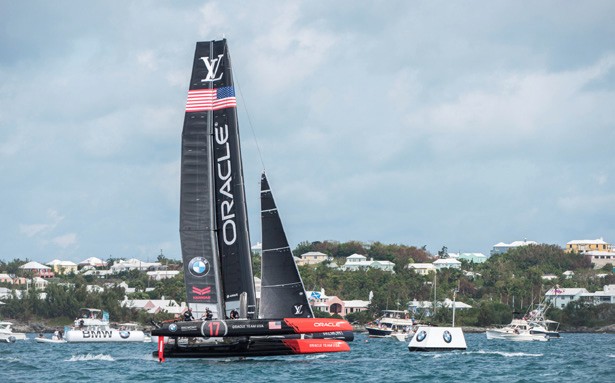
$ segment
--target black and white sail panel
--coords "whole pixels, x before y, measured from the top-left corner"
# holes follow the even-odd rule
[[[266,175],[264,172],[261,179],[261,210],[262,232],[261,296],[259,307],[259,318],[285,318],[300,317],[309,318],[314,316],[306,296],[305,289],[290,249]]]
[[[255,302],[245,198],[236,110],[236,100],[226,40],[197,43],[188,95],[182,139],[180,230],[188,302],[199,317],[207,307],[214,312],[214,317],[223,318],[233,308],[239,307],[239,295],[245,291],[249,308],[254,308]]]

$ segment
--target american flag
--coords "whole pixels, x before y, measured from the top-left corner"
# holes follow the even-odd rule
[[[281,329],[281,322],[279,321],[270,321],[269,324],[269,329]]]
[[[201,89],[189,90],[186,107],[186,112],[193,112],[217,110],[232,107],[236,107],[236,99],[234,89],[232,86],[210,89]]]

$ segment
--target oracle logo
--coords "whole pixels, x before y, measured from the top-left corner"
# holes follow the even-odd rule
[[[316,322],[312,325],[315,327],[338,327],[342,326],[344,322],[338,322],[334,323],[328,322]]]

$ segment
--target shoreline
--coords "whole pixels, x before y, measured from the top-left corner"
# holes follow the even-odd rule
[[[36,333],[52,333],[56,330],[63,330],[65,326],[61,325],[53,326],[40,321],[32,322],[22,322],[6,318],[2,320],[13,323],[13,332]],[[558,330],[561,334],[572,333],[604,333],[615,334],[615,324],[594,328],[582,327],[562,329]],[[464,326],[460,326],[465,333],[484,333],[488,327]],[[367,332],[364,325],[353,325],[353,332],[360,333]],[[142,325],[143,331],[148,332],[153,329],[153,325]],[[70,322],[67,326],[73,326]]]

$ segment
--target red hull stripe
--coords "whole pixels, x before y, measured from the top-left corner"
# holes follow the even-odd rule
[[[283,318],[286,324],[294,329],[295,333],[316,333],[338,331],[353,331],[352,326],[347,321],[339,319],[321,318]]]
[[[329,339],[285,339],[283,341],[285,345],[292,349],[295,354],[325,353],[338,352],[346,352],[350,351],[350,347],[345,341]]]

